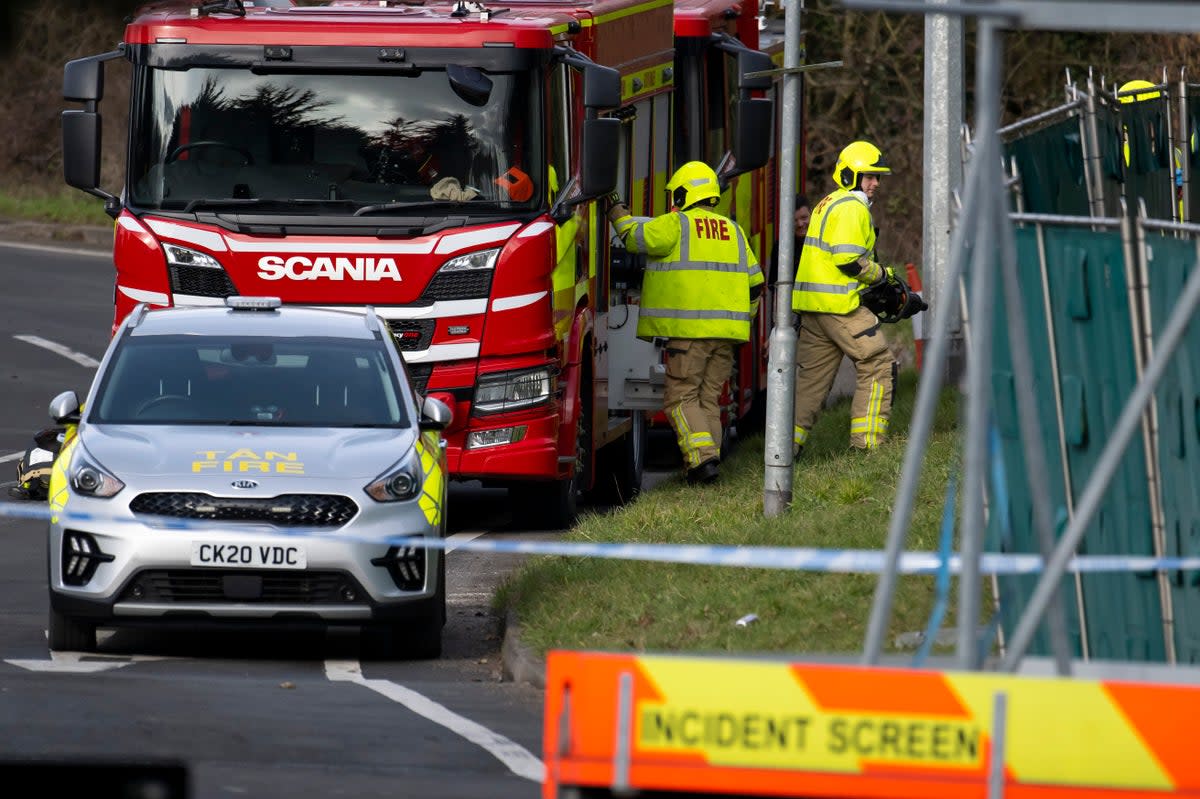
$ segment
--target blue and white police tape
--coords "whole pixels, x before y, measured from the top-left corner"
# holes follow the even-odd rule
[[[799,547],[725,546],[631,543],[595,543],[503,538],[462,540],[419,538],[425,548],[467,551],[593,558],[714,566],[729,566],[828,573],[878,574],[885,570],[885,553],[881,550],[854,550]],[[1200,557],[1166,557],[1107,555],[1090,555],[1073,557],[1066,570],[1073,573],[1183,571],[1200,571]],[[1034,554],[983,553],[979,567],[983,575],[1039,574],[1043,567],[1042,556]],[[912,575],[935,575],[943,566],[942,557],[936,552],[911,551],[900,554],[898,573]],[[44,503],[0,503],[0,516],[49,521],[52,513]],[[212,530],[211,523],[155,516],[154,525],[162,530]],[[335,536],[326,530],[269,528],[268,535],[315,538]],[[57,514],[65,520],[113,523],[122,519],[67,511]],[[416,536],[397,536],[377,543],[414,545]],[[953,554],[948,563],[949,572],[956,575],[961,569],[961,558]],[[337,534],[338,540],[346,540],[345,534]],[[138,525],[148,521],[139,517]],[[250,524],[242,528],[249,534]]]

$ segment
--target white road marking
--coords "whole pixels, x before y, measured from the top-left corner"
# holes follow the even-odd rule
[[[20,451],[1,456],[0,457],[0,463],[3,463],[18,460],[23,456],[24,452]]]
[[[484,535],[484,531],[469,533],[459,533],[453,534],[447,537],[447,544],[445,550],[447,552],[453,551],[462,543],[468,542]]]
[[[538,783],[544,781],[545,767],[541,760],[513,741],[473,721],[455,713],[442,705],[407,687],[385,680],[368,680],[362,677],[360,664],[356,661],[326,661],[326,675],[330,680],[356,683],[375,691],[421,716],[446,728],[482,748],[506,766],[516,775]]]
[[[11,242],[6,241],[0,244],[0,247],[7,248],[23,249],[69,255],[80,255],[112,259],[112,251],[81,248],[72,248],[42,245]]]
[[[99,361],[85,354],[77,352],[55,342],[33,335],[14,335],[14,338],[45,349],[67,358],[87,368],[95,368],[99,365]]]
[[[138,661],[156,660],[161,658],[118,656],[110,656],[72,652],[59,652],[51,651],[49,660],[8,659],[4,662],[30,671],[48,673],[93,673],[121,668]]]

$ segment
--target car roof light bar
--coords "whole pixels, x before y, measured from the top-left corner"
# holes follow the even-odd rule
[[[280,297],[252,296],[230,296],[225,299],[225,304],[229,309],[244,311],[270,311],[279,309],[282,305]]]

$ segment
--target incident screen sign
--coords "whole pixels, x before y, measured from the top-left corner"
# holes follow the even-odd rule
[[[969,768],[981,766],[984,750],[984,735],[980,725],[964,719],[908,718],[846,713],[792,713],[754,709],[731,710],[677,707],[648,702],[639,705],[636,735],[638,751],[701,754],[713,765],[815,769],[856,772],[864,761],[910,766]]]

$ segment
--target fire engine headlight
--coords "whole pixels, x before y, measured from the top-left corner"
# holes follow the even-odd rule
[[[176,245],[163,243],[163,247],[169,264],[181,266],[191,266],[218,269],[223,269],[221,264],[210,255]]]
[[[474,411],[481,414],[496,413],[535,406],[549,401],[553,388],[553,379],[551,371],[547,368],[533,369],[485,376],[481,377],[475,393]]]
[[[380,502],[392,502],[409,500],[419,495],[422,488],[422,474],[418,467],[419,461],[412,454],[367,485],[364,490],[370,497]]]
[[[493,268],[500,252],[498,248],[460,255],[447,261],[440,267],[440,271],[484,270]]]
[[[79,494],[99,498],[108,498],[117,494],[125,487],[124,483],[101,466],[80,449],[74,458],[68,473],[71,485],[74,491]]]

